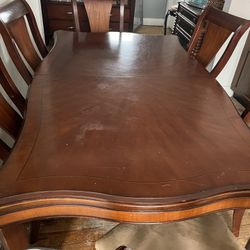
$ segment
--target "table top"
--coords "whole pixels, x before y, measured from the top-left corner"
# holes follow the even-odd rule
[[[222,88],[205,70],[197,61],[189,57],[175,36],[151,36],[128,33],[77,33],[60,31],[57,34],[56,44],[52,51],[44,60],[37,71],[30,91],[26,119],[18,141],[10,157],[0,171],[0,216],[15,211],[18,205],[27,208],[44,205],[50,198],[50,204],[70,205],[73,198],[90,206],[95,201],[102,202],[102,208],[118,211],[148,210],[153,211],[186,208],[230,198],[245,198],[248,203],[236,203],[240,207],[249,205],[250,189],[250,131],[241,119],[227,95]],[[112,218],[102,213],[98,217]],[[129,222],[138,220],[130,217]],[[36,206],[31,202],[36,200]],[[15,220],[9,218],[8,222]]]

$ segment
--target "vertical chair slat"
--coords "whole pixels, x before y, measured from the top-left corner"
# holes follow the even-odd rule
[[[85,0],[84,2],[84,6],[87,13],[89,23],[91,32],[107,32],[109,31],[110,19],[113,2],[112,0]],[[77,2],[76,0],[71,0],[73,12],[76,31],[80,32],[80,25],[78,9]],[[120,25],[119,23],[120,32],[124,32],[124,22],[125,4],[125,0],[120,0]]]
[[[17,138],[18,132],[19,132],[19,128],[22,122],[22,118],[21,117],[8,103],[1,94],[0,97],[0,127],[10,134],[13,138]]]

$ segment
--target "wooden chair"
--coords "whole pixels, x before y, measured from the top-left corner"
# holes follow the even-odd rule
[[[8,103],[4,98],[2,94],[0,92],[0,128],[4,130],[9,135],[14,139],[17,139],[21,126],[22,122],[22,118]],[[1,138],[0,141],[0,160],[5,161],[8,157],[10,153],[11,149]]]
[[[242,106],[243,107],[246,109],[242,112],[241,117],[248,127],[250,128],[250,103],[249,98],[245,95],[238,93],[234,93],[234,97]]]
[[[222,46],[226,41],[233,32],[233,34],[223,54],[217,63],[210,72],[213,77],[215,77],[219,74],[226,64],[230,58],[236,46],[240,39],[250,26],[250,21],[230,14],[209,6],[205,10],[200,17],[196,27],[192,38],[189,44],[188,53],[192,56],[196,58],[200,63],[206,67],[210,64]],[[240,227],[243,216],[245,210],[239,209],[235,209],[234,212],[232,230],[235,236],[239,236]]]
[[[30,7],[25,0],[10,0],[0,5],[0,31],[8,51],[12,59],[18,70],[26,82],[30,85],[32,78],[32,74],[22,59],[24,58],[33,71],[35,71],[37,67],[41,62],[42,60],[48,53],[47,49],[43,41],[39,31],[32,11]],[[30,36],[30,30],[37,49],[35,47]]]
[[[5,99],[0,92],[0,128],[2,129],[10,136],[11,136],[15,141],[17,137],[22,123],[23,117],[20,116],[16,110],[12,107],[10,105]],[[22,115],[24,116],[26,109],[26,101],[19,91],[16,86],[13,82],[4,65],[0,58],[0,79],[1,85],[7,95],[12,101]],[[0,159],[5,162],[10,153],[11,149],[0,137]]]
[[[247,30],[250,26],[250,21],[232,15],[219,10],[212,7],[207,7],[199,19],[199,20],[192,38],[189,44],[188,53],[192,56],[196,58],[200,63],[206,67],[214,58],[217,53],[228,38],[233,32],[233,35],[229,42],[228,46],[220,59],[210,73],[215,77],[219,74],[226,64],[230,58],[237,44],[242,36]]]
[[[113,1],[114,0],[84,0],[84,4],[87,14],[89,22],[91,32],[107,32],[109,31],[109,27],[111,12]],[[80,32],[80,26],[78,10],[77,4],[77,0],[72,0],[72,5],[75,23],[76,31]],[[125,0],[120,0],[120,32],[123,32],[124,28],[124,18]]]
[[[0,82],[2,87],[8,96],[19,111],[22,116],[22,118],[11,105],[6,101],[1,92],[0,93],[0,128],[2,129],[10,136],[15,140],[16,140],[19,134],[20,129],[22,125],[23,119],[25,116],[27,106],[27,102],[26,100],[19,91],[8,72],[6,68],[0,57]],[[0,137],[0,158],[3,162],[7,159],[11,152],[11,147],[5,142]],[[40,221],[34,221],[31,223],[30,238],[30,243],[34,243],[36,241],[38,233],[40,226]]]
[[[245,250],[250,250],[250,238],[247,243],[245,248],[247,249]]]
[[[18,109],[23,116],[24,116],[26,109],[26,100],[19,91],[8,72],[7,71],[1,59],[0,60],[0,79],[1,85],[4,90],[9,97]]]
[[[250,111],[247,109],[243,112],[242,117],[244,121],[250,129]]]

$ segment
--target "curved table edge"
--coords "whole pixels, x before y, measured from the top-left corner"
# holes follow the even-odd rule
[[[44,197],[33,199],[25,199],[3,205],[0,208],[0,227],[16,223],[21,223],[29,221],[54,217],[90,217],[128,223],[161,223],[179,221],[193,218],[210,213],[234,209],[246,209],[250,208],[250,191],[241,192],[233,192],[197,200],[168,205],[164,204],[149,204],[144,203],[138,204],[116,202],[105,199],[65,195],[60,197]]]

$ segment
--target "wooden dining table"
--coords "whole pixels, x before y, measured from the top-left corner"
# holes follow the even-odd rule
[[[23,238],[23,222],[55,217],[92,217],[130,223],[162,223],[183,220],[222,210],[250,208],[250,131],[237,112],[228,96],[218,82],[210,76],[201,64],[187,55],[175,36],[153,36],[128,33],[111,32],[107,33],[79,33],[60,31],[56,33],[55,46],[38,68],[28,95],[28,106],[24,124],[18,140],[9,158],[0,171],[0,219],[1,237],[12,246],[13,238]]]

